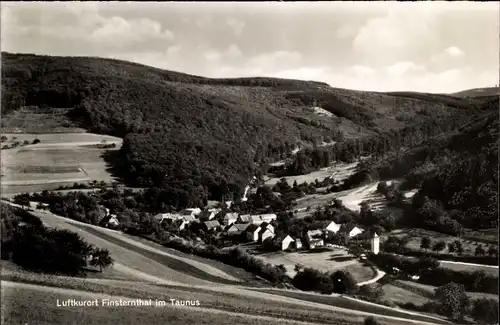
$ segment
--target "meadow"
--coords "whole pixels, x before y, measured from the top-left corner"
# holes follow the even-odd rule
[[[264,261],[276,265],[284,265],[287,270],[287,274],[292,277],[295,275],[295,265],[299,264],[304,267],[308,267],[323,271],[327,271],[329,272],[341,269],[345,269],[351,273],[357,282],[361,282],[369,280],[375,276],[375,272],[369,266],[365,266],[352,256],[348,254],[345,250],[337,249],[335,250],[331,250],[319,252],[310,251],[288,252],[278,252],[259,254],[254,255],[255,257]]]
[[[85,183],[93,180],[109,182],[115,180],[108,170],[108,166],[102,156],[106,149],[85,146],[90,144],[111,143],[117,144],[116,148],[106,150],[118,150],[121,144],[121,139],[114,137],[88,133],[54,133],[52,134],[1,134],[8,138],[3,144],[8,145],[15,141],[27,141],[31,143],[35,139],[39,139],[39,143],[1,150],[2,170],[2,193],[12,194],[21,193],[27,191],[32,192],[31,185],[39,191],[46,189],[52,190],[58,187],[81,182]]]

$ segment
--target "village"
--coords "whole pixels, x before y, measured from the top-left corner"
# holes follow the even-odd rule
[[[379,238],[377,234],[365,234],[364,230],[351,222],[340,224],[330,221],[326,227],[306,231],[303,237],[295,236],[277,231],[279,221],[277,215],[273,213],[261,214],[239,214],[235,212],[226,212],[232,202],[226,202],[224,208],[211,208],[203,210],[199,208],[189,208],[176,213],[161,213],[154,216],[154,221],[164,229],[173,233],[181,233],[194,225],[217,240],[218,245],[225,246],[246,245],[251,244],[261,250],[270,251],[286,251],[311,250],[336,247],[341,248],[345,247],[329,243],[325,240],[334,235],[357,242],[364,246],[368,243],[372,253],[379,254]],[[120,224],[117,216],[109,213],[109,209],[106,208],[106,217],[103,225],[109,228],[119,228]],[[343,243],[347,245],[347,239]]]

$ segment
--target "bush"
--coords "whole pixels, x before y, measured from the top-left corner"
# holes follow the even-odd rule
[[[38,138],[35,138],[32,143],[33,144],[37,144],[41,142]]]

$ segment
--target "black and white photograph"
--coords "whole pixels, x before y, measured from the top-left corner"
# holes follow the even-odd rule
[[[500,8],[498,2],[448,1],[390,1],[122,2],[116,1],[6,2],[1,2],[0,249],[1,325],[499,325],[499,218]]]

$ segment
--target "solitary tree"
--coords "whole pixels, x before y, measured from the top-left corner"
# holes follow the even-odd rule
[[[422,237],[421,241],[420,248],[426,251],[431,247],[431,240],[430,238],[426,236],[427,237]]]
[[[463,318],[466,314],[470,303],[464,286],[453,282],[448,283],[448,284],[441,286],[435,290],[435,296],[439,303],[441,312],[449,317],[454,320],[464,319]]]
[[[439,252],[445,249],[447,245],[446,244],[444,241],[440,241],[438,242],[433,246],[433,250],[437,252]]]
[[[95,266],[99,266],[100,270],[100,272],[102,272],[104,268],[111,266],[114,262],[110,255],[108,250],[104,249],[102,249],[96,248],[92,253],[92,257],[90,263],[90,265]]]
[[[448,250],[451,254],[452,253],[456,251],[456,247],[454,242],[450,243],[448,245]]]

